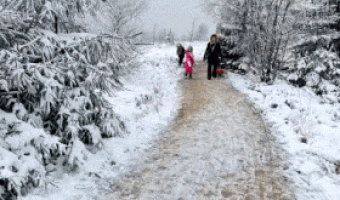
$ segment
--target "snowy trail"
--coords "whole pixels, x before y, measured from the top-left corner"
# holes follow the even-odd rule
[[[112,191],[106,199],[236,199],[276,199],[295,199],[288,178],[283,176],[283,169],[285,158],[280,154],[280,150],[271,137],[270,133],[266,133],[259,115],[253,112],[242,95],[234,91],[230,85],[226,85],[224,79],[207,80],[206,63],[197,63],[192,80],[186,78],[179,83],[182,96],[182,109],[178,114],[175,121],[170,127],[170,132],[161,144],[155,146],[141,165],[120,181],[112,185]]]

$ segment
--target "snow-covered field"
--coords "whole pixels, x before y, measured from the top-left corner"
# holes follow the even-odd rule
[[[176,64],[176,50],[175,46],[163,45],[142,48],[143,53],[140,57],[141,66],[131,70],[130,74],[126,75],[123,79],[124,86],[127,90],[115,92],[115,97],[106,97],[106,100],[110,102],[114,105],[114,112],[121,116],[130,134],[124,138],[115,138],[103,139],[104,149],[94,154],[86,152],[87,158],[84,168],[80,169],[81,173],[72,175],[64,173],[62,176],[48,178],[54,185],[48,184],[46,191],[37,190],[33,191],[27,196],[22,199],[27,200],[60,199],[70,200],[75,199],[79,200],[84,199],[100,199],[100,195],[104,188],[109,188],[109,181],[113,181],[125,175],[133,166],[137,165],[143,154],[145,149],[150,148],[153,143],[166,132],[166,127],[171,120],[176,116],[178,95],[176,87],[184,69],[178,68]]]
[[[261,112],[263,117],[275,138],[289,154],[289,166],[284,167],[288,176],[291,177],[294,182],[295,193],[298,200],[309,200],[314,199],[321,200],[333,200],[340,199],[340,176],[335,173],[340,163],[340,128],[339,124],[340,116],[340,103],[329,104],[327,100],[315,95],[309,87],[298,88],[290,85],[285,81],[277,79],[273,85],[267,85],[254,81],[254,77],[247,77],[231,73],[228,74],[230,83],[239,91],[247,95],[251,101],[255,103],[255,108]]]

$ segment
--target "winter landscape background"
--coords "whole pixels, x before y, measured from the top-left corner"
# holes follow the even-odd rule
[[[138,0],[119,1],[113,0],[100,1],[94,0],[0,0],[0,199],[106,199],[107,195],[115,192],[113,185],[128,176],[131,170],[138,169],[149,154],[151,149],[158,148],[159,141],[169,137],[171,127],[184,108],[180,103],[185,96],[183,85],[185,81],[184,68],[177,65],[176,44],[181,42],[184,47],[193,46],[195,59],[200,66],[210,34],[219,34],[222,50],[221,66],[226,71],[225,75],[211,81],[222,81],[244,95],[256,115],[261,116],[267,136],[262,141],[271,141],[280,148],[284,165],[275,166],[282,170],[293,191],[295,199],[340,199],[340,145],[339,122],[340,118],[339,95],[340,62],[339,57],[339,0],[310,1],[306,0],[211,0],[176,2],[167,9],[162,20],[156,20],[155,7],[169,4]],[[222,170],[227,171],[236,167],[224,157],[227,161],[224,165],[214,164]],[[176,12],[170,9],[182,10],[183,21],[170,16]],[[222,191],[220,195],[227,199],[237,198]],[[249,143],[249,151],[252,141],[241,141],[242,145]],[[171,23],[162,23],[168,16]],[[210,194],[204,199],[215,199]],[[206,122],[203,115],[201,128]],[[207,138],[214,134],[205,132]],[[246,108],[241,102],[240,109]],[[222,95],[216,92],[216,98]]]

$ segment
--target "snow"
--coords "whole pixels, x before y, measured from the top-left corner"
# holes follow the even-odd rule
[[[323,199],[339,199],[340,193],[340,176],[335,174],[335,165],[340,159],[340,131],[338,113],[340,109],[340,105],[337,101],[337,96],[331,92],[338,89],[325,81],[323,89],[330,92],[325,96],[334,100],[332,102],[325,97],[323,98],[314,94],[309,87],[298,88],[290,85],[285,81],[281,80],[276,80],[273,85],[266,85],[255,80],[251,75],[244,76],[228,73],[229,82],[239,91],[247,95],[250,100],[255,103],[255,108],[261,111],[263,117],[267,124],[271,124],[271,132],[284,149],[289,155],[289,167],[286,171],[287,175],[294,181],[295,191],[298,200]],[[307,138],[307,143],[300,142],[302,137]],[[274,103],[279,105],[275,108],[271,107]]]
[[[241,30],[241,27],[240,27],[236,25],[224,23],[222,23],[221,26],[222,28],[229,29],[236,29]]]
[[[108,184],[123,177],[131,169],[139,164],[145,153],[160,137],[167,133],[167,126],[176,115],[178,107],[177,103],[180,99],[177,93],[177,82],[180,79],[184,69],[177,66],[176,55],[176,47],[165,44],[160,44],[156,46],[144,47],[141,49],[143,53],[138,59],[142,64],[138,67],[133,68],[129,74],[124,76],[122,82],[124,85],[125,90],[115,92],[114,98],[104,94],[104,98],[112,104],[114,112],[123,120],[129,134],[123,138],[118,137],[106,139],[102,139],[103,149],[95,154],[88,152],[73,152],[77,155],[84,155],[83,158],[79,158],[83,164],[80,169],[78,174],[59,174],[54,177],[47,177],[48,181],[53,184],[47,184],[47,191],[38,191],[23,198],[25,200],[62,199],[68,200],[75,199],[100,199],[103,188],[108,188]],[[186,48],[192,44],[195,58],[202,58],[206,46],[206,42],[186,42],[181,44]],[[98,137],[95,142],[99,142]]]
[[[124,76],[123,82],[125,90],[116,92],[114,97],[104,96],[107,101],[112,103],[114,112],[124,121],[129,134],[121,138],[100,139],[99,135],[93,139],[95,143],[103,142],[103,149],[95,153],[88,152],[74,152],[74,155],[84,155],[77,160],[83,162],[79,174],[70,174],[57,172],[54,177],[46,176],[47,190],[34,190],[22,200],[63,199],[67,200],[76,199],[99,199],[103,189],[109,187],[109,183],[124,177],[127,172],[139,164],[147,150],[161,137],[167,133],[167,125],[174,119],[178,106],[179,97],[177,93],[177,84],[184,70],[176,65],[176,47],[164,44],[141,48],[143,53],[139,58],[141,65],[132,69],[130,73]],[[276,80],[272,86],[250,81],[251,75],[244,76],[228,73],[229,80],[236,89],[245,94],[255,103],[255,108],[261,111],[264,119],[279,143],[289,155],[287,174],[294,182],[298,200],[323,199],[337,199],[340,195],[340,176],[335,174],[335,168],[334,163],[340,162],[340,128],[339,124],[340,116],[340,107],[336,93],[338,89],[328,82],[323,82],[322,87],[327,93],[324,97],[316,96],[309,87],[298,88],[290,85],[286,81]],[[22,122],[17,128],[22,132],[20,140],[14,136],[6,141],[13,149],[23,148],[32,138],[45,137],[45,145],[50,147],[58,143],[58,138],[53,136],[49,137],[40,129],[25,126],[25,122],[19,121],[14,114],[4,112],[0,110],[0,116],[4,117],[8,123],[13,122]],[[186,48],[191,44],[196,61],[202,58],[207,42],[180,42]],[[18,160],[16,155],[8,154],[7,150],[0,148],[1,165]],[[38,163],[30,163],[29,160],[24,160],[26,167],[38,166]],[[2,176],[11,176],[12,172],[4,170]],[[300,138],[306,138],[308,143],[302,143]],[[83,145],[79,140],[76,145]],[[89,129],[94,128],[88,125]]]

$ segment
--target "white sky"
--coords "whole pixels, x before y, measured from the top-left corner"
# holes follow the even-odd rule
[[[141,17],[144,29],[152,31],[154,24],[157,24],[158,29],[170,29],[175,33],[177,37],[181,37],[183,35],[187,35],[191,32],[193,20],[195,19],[195,31],[201,23],[205,23],[208,27],[209,31],[209,35],[215,33],[216,27],[216,23],[213,18],[209,16],[204,12],[202,6],[203,0],[149,0],[149,8]]]

